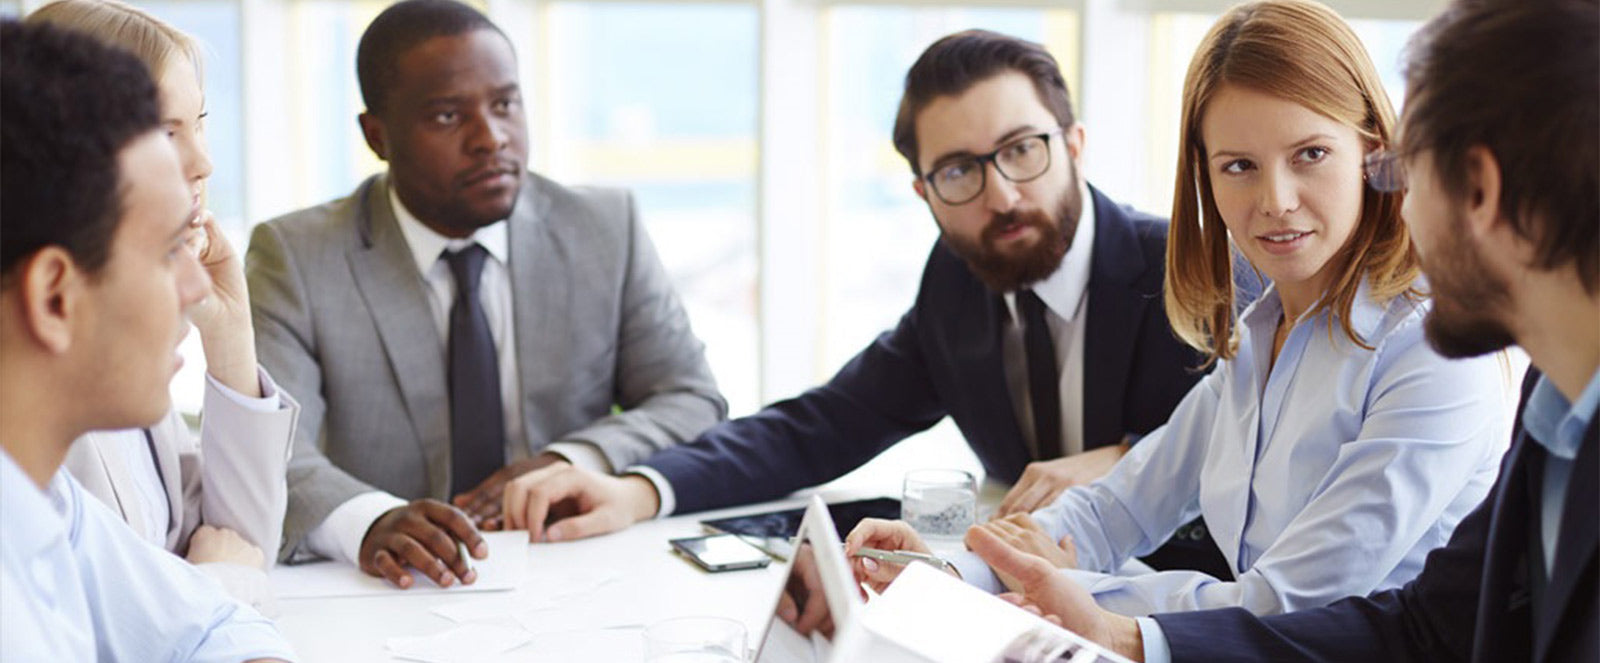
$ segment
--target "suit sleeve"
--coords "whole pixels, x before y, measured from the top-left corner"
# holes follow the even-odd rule
[[[295,395],[300,407],[298,421],[294,428],[292,456],[287,465],[288,497],[281,545],[277,553],[280,561],[287,560],[309,531],[323,521],[337,506],[358,495],[376,490],[335,466],[323,453],[320,444],[327,404],[322,395],[322,375],[306,284],[294,262],[294,255],[276,225],[264,222],[253,231],[246,262],[258,356],[262,366],[274,376],[282,390]]]
[[[1325,607],[1260,618],[1238,608],[1155,615],[1177,661],[1271,661],[1294,660],[1317,661],[1466,661],[1474,640],[1479,588],[1492,508],[1500,491],[1499,483],[1484,502],[1459,524],[1447,545],[1430,553],[1418,578],[1402,587],[1363,597],[1347,598]]]
[[[756,414],[721,424],[691,443],[655,455],[644,464],[656,470],[673,486],[678,514],[770,499],[844,475],[903,438],[935,424],[947,414],[927,373],[918,339],[917,308],[910,311],[892,331],[884,332],[825,385],[767,407]]]
[[[690,439],[725,418],[728,411],[706,360],[702,341],[693,333],[686,313],[644,227],[638,220],[632,196],[626,198],[628,252],[618,331],[614,397],[620,411],[601,418],[586,427],[567,433],[561,439],[589,443],[600,449],[613,468],[619,469],[638,462],[655,452]]]
[[[298,404],[262,371],[260,377],[264,393],[277,395],[280,407],[270,412],[252,410],[220,391],[221,386],[207,378],[200,442],[203,454],[200,504],[203,524],[232,529],[256,546],[271,560],[280,546],[287,503],[286,468],[290,455]]]

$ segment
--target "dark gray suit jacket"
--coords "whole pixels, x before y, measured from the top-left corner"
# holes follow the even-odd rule
[[[385,175],[370,177],[349,197],[280,217],[255,228],[246,260],[260,361],[303,408],[288,473],[289,500],[281,557],[286,557],[333,509],[356,495],[376,489],[404,498],[448,499],[451,451],[445,350],[430,313],[425,287],[390,206]],[[533,452],[556,440],[584,441],[596,446],[619,469],[688,438],[724,418],[727,413],[697,339],[626,191],[567,188],[529,172],[509,221],[509,263],[524,428]]]

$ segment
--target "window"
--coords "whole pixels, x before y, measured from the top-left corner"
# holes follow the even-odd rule
[[[547,37],[528,40],[545,48],[541,72],[548,90],[547,101],[529,116],[545,140],[533,146],[541,171],[565,184],[597,184],[630,188],[659,254],[678,290],[732,412],[745,413],[757,409],[755,194],[757,102],[757,14],[752,6],[736,4],[654,4],[561,2],[550,5]]]
[[[1152,0],[1148,2],[1003,0],[966,5],[935,0],[912,0],[896,5],[836,0],[623,1],[483,0],[472,3],[487,11],[517,46],[536,171],[565,183],[628,187],[680,294],[735,416],[826,379],[909,308],[938,229],[924,204],[911,192],[909,169],[891,145],[890,133],[905,71],[931,41],[956,30],[981,27],[1040,41],[1058,58],[1088,133],[1085,171],[1091,182],[1118,200],[1161,215],[1170,209],[1181,81],[1196,43],[1231,0]],[[353,57],[361,32],[388,0],[158,0],[141,5],[201,39],[207,46],[208,135],[216,167],[210,201],[242,251],[251,224],[341,196],[384,166],[366,147],[355,118],[362,109]],[[1397,107],[1401,101],[1397,54],[1424,11],[1372,0],[1336,0],[1370,50]],[[198,408],[203,360],[191,335],[187,373],[174,382],[181,408]],[[940,451],[916,461],[976,466],[952,426],[930,437]],[[18,11],[17,0],[0,0],[0,13]],[[891,454],[912,461],[906,446]]]

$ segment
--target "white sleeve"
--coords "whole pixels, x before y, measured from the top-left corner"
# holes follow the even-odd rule
[[[308,533],[305,543],[310,552],[332,559],[357,564],[361,545],[368,530],[377,519],[390,510],[408,504],[405,500],[381,491],[372,491],[355,496],[339,505],[319,524]]]
[[[659,519],[672,515],[675,510],[675,494],[669,481],[655,469],[644,465],[634,465],[625,469],[623,474],[633,474],[641,476],[648,480],[654,487],[659,497],[659,506],[654,518]]]

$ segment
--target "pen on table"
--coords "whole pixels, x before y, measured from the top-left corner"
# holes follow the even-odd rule
[[[902,550],[890,551],[864,547],[855,551],[854,556],[867,558],[902,565],[917,562],[927,563],[942,570],[949,570],[954,567],[948,561],[931,554]]]
[[[459,559],[466,565],[468,571],[470,572],[474,570],[468,550],[464,541],[456,540]]]

